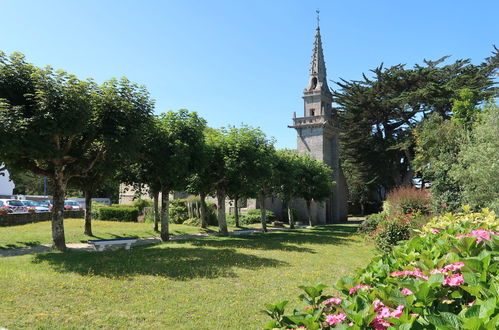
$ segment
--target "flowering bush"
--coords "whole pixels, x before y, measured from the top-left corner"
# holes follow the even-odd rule
[[[431,206],[431,197],[428,191],[414,188],[415,187],[401,187],[393,190],[388,193],[387,198],[383,206],[384,211],[387,212],[388,216],[392,216],[397,213],[408,214],[419,212],[423,214],[428,214]]]
[[[309,305],[304,309],[295,309],[291,315],[285,315],[284,309],[288,302],[267,306],[267,313],[274,319],[266,325],[267,329],[271,328],[344,329],[386,329],[390,327],[404,329],[499,329],[499,229],[499,222],[493,212],[471,213],[465,207],[465,213],[446,215],[440,221],[436,219],[424,227],[421,234],[397,246],[390,252],[375,258],[370,264],[355,275],[342,278],[337,285],[344,297],[331,297],[322,294],[324,284],[313,287],[301,287],[307,294],[299,297]]]

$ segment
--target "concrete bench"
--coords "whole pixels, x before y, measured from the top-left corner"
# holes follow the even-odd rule
[[[93,240],[89,240],[88,243],[92,245],[93,245],[97,252],[98,251],[103,251],[111,247],[117,247],[124,246],[125,249],[130,249],[132,244],[133,244],[138,240],[134,238],[121,238],[119,239],[113,239]]]

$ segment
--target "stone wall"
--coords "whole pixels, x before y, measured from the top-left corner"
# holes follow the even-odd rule
[[[0,215],[0,227],[8,226],[12,226],[38,222],[45,221],[50,221],[52,216],[52,212],[43,212],[39,213],[22,213],[4,214]],[[84,218],[84,211],[82,210],[80,211],[64,211],[64,218]]]

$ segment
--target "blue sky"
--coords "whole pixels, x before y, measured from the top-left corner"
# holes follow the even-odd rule
[[[368,1],[325,1],[263,0],[241,1],[202,0],[152,1],[101,0],[97,1],[0,0],[0,49],[8,53],[19,51],[25,54],[29,61],[41,66],[49,64],[75,74],[81,78],[91,77],[101,82],[112,77],[124,76],[146,86],[155,100],[157,112],[185,108],[200,113],[212,128],[243,123],[259,127],[269,136],[275,137],[279,148],[296,148],[296,133],[288,127],[294,110],[299,116],[303,110],[301,95],[308,82],[308,72],[316,23],[314,10],[321,9],[321,30],[329,80],[359,79],[361,75],[383,62],[387,65],[421,63],[423,58],[436,59],[444,55],[452,55],[451,59],[470,58],[477,64],[490,54],[493,44],[499,45],[499,0]]]

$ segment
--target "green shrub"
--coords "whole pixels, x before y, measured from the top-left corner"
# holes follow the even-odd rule
[[[186,225],[195,226],[200,226],[200,219],[198,218],[189,218],[182,224]]]
[[[137,222],[137,218],[139,214],[138,209],[134,207],[129,207],[131,206],[125,207],[121,206],[119,207],[112,206],[108,207],[99,207],[97,210],[97,219],[101,220],[114,221]]]
[[[384,212],[379,212],[381,213],[372,214],[368,216],[366,220],[362,222],[358,228],[358,231],[365,234],[370,234],[375,231],[380,223],[386,220],[386,213]]]
[[[187,209],[186,200],[184,199],[176,199],[170,201],[169,210],[169,212],[170,222],[176,224],[181,224],[188,219],[188,213]]]
[[[144,208],[153,206],[153,201],[151,200],[141,199],[137,199],[133,201],[132,206],[137,208],[139,212],[140,215],[143,215],[143,212]]]
[[[411,235],[411,226],[408,220],[402,219],[387,219],[378,224],[377,228],[374,233],[374,238],[377,248],[383,251],[390,251],[398,242],[409,239]]]
[[[252,210],[248,210],[248,212],[247,213],[242,215],[240,219],[240,223],[241,225],[245,225],[257,223],[261,223],[261,210],[259,209],[254,209]],[[266,214],[267,216],[267,222],[271,222],[277,219],[273,211],[267,210]]]
[[[287,301],[267,305],[265,312],[273,319],[264,326],[264,329],[305,327],[309,329],[328,328],[357,329],[499,329],[499,306],[498,302],[499,264],[497,260],[499,248],[499,221],[494,213],[484,209],[481,213],[472,213],[465,209],[465,213],[449,214],[435,219],[425,226],[420,235],[394,247],[392,251],[375,258],[370,264],[355,275],[342,278],[336,286],[342,293],[341,298],[322,295],[326,285],[299,287],[305,291],[299,298],[309,306],[302,308],[297,308],[290,314],[286,314]]]
[[[206,203],[206,216],[208,225],[213,226],[218,226],[218,221],[217,214],[215,206],[215,203],[207,202]]]

